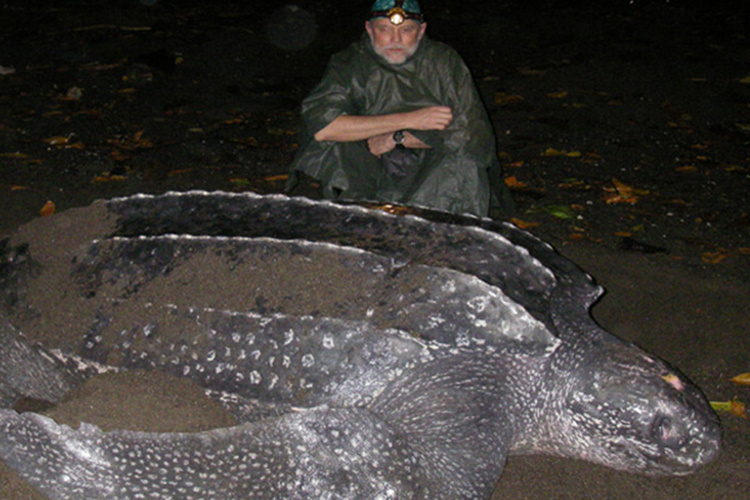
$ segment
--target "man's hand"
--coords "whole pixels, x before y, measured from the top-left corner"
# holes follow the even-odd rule
[[[453,116],[451,108],[446,106],[430,106],[407,113],[411,126],[403,128],[411,128],[417,130],[443,130],[453,121]]]
[[[375,136],[367,139],[367,143],[370,153],[378,157],[394,149],[396,145],[391,133],[388,133]]]

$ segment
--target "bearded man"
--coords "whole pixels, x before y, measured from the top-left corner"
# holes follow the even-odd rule
[[[483,216],[487,215],[491,203],[506,213],[512,208],[512,200],[501,180],[493,130],[468,69],[458,54],[450,47],[425,36],[426,26],[417,0],[376,0],[371,9],[362,38],[332,58],[323,79],[303,102],[302,115],[307,131],[303,145],[293,164],[289,187],[294,188],[299,170],[320,181],[325,198],[335,200],[362,200],[391,202]]]

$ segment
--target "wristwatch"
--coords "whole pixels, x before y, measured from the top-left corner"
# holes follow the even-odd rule
[[[405,140],[405,135],[403,130],[400,130],[393,133],[393,139],[397,146],[402,146]]]

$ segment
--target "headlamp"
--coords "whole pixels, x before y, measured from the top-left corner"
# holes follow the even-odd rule
[[[406,12],[402,8],[398,7],[394,7],[386,14],[391,23],[395,25],[400,25],[405,21],[406,17]]]
[[[408,12],[403,8],[404,0],[395,0],[395,5],[391,8],[387,10],[373,10],[370,14],[370,18],[383,17],[387,18],[392,24],[397,26],[400,25],[408,19],[411,19],[421,23],[423,22],[423,16],[421,12]],[[417,4],[417,11],[419,8]]]

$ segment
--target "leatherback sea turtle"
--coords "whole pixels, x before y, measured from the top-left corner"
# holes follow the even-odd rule
[[[543,453],[579,458],[627,471],[652,475],[689,473],[718,456],[720,425],[697,387],[664,362],[605,332],[590,319],[589,308],[602,292],[585,273],[534,236],[505,223],[424,212],[420,217],[278,196],[191,192],[114,199],[31,222],[3,246],[0,380],[0,458],[51,498],[378,498],[487,498],[510,453]],[[10,407],[21,396],[57,402],[70,387],[99,371],[114,367],[162,370],[193,379],[240,417],[241,425],[192,434],[103,431],[87,423],[74,430],[35,413],[18,413]],[[49,305],[66,303],[66,314]]]

